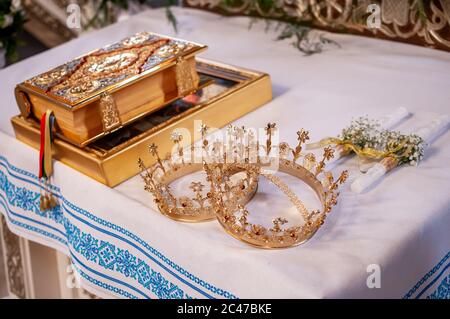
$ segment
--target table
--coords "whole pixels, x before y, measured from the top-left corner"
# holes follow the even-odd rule
[[[18,112],[13,95],[14,84],[88,51],[143,30],[174,35],[162,9],[146,11],[128,20],[88,34],[0,71],[1,84],[0,153],[0,211],[5,217],[8,229],[26,239],[57,250],[70,257],[81,278],[82,288],[101,297],[144,298],[334,298],[356,297],[371,298],[449,298],[450,268],[450,169],[450,133],[443,134],[427,151],[425,160],[417,167],[406,167],[393,171],[375,188],[364,194],[356,195],[350,191],[349,184],[359,175],[356,159],[351,157],[339,166],[350,170],[350,181],[342,191],[340,204],[314,238],[304,245],[291,249],[271,251],[250,248],[226,235],[217,223],[193,224],[177,223],[162,216],[155,209],[139,178],[135,177],[112,189],[98,183],[60,163],[55,163],[53,191],[62,204],[50,213],[41,213],[38,208],[39,186],[37,182],[37,152],[15,139],[9,119]],[[209,45],[203,57],[266,72],[271,75],[274,93],[272,102],[236,121],[240,125],[262,127],[269,121],[278,123],[281,139],[295,143],[295,131],[302,127],[309,129],[313,139],[336,135],[353,117],[366,114],[376,118],[399,106],[406,106],[415,115],[398,127],[405,132],[441,114],[450,113],[450,53],[409,45],[348,35],[329,34],[342,48],[331,47],[320,54],[304,57],[286,41],[278,42],[274,31],[265,32],[265,23],[258,23],[248,30],[249,19],[245,17],[228,18],[192,9],[175,8],[175,13],[179,22],[179,37]],[[381,288],[369,288],[367,282],[379,267],[381,271]],[[263,189],[271,195],[274,190]]]

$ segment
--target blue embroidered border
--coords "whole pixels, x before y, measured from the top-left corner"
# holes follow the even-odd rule
[[[84,223],[102,232],[126,242],[139,250],[178,279],[208,298],[212,298],[212,296],[201,290],[169,269],[146,251],[147,250],[183,276],[212,292],[226,298],[236,298],[235,296],[221,289],[215,287],[194,276],[173,262],[134,234],[123,228],[99,218],[88,212],[74,205],[62,196],[58,187],[52,185],[51,188],[55,196],[64,202],[62,206],[57,206],[54,210],[41,213],[39,207],[39,194],[22,187],[18,187],[9,182],[8,177],[4,173],[0,178],[0,185],[8,198],[8,201],[3,197],[3,201],[9,202],[13,205],[52,220],[58,224],[64,224],[66,231],[66,235],[56,228],[13,212],[2,203],[5,209],[18,217],[23,218],[56,231],[73,242],[79,240],[70,236],[68,230],[77,233],[73,225],[63,216],[61,208],[71,216]],[[127,277],[136,278],[141,285],[151,289],[159,298],[191,298],[182,292],[177,286],[163,278],[161,274],[154,271],[139,258],[136,262],[136,257],[131,255],[128,251],[121,250],[101,240],[99,247],[91,246],[91,250],[84,248],[88,243],[84,242],[80,247],[72,245],[74,249],[89,260],[93,250],[101,252],[103,257],[98,259],[100,266],[120,272]],[[41,188],[36,175],[11,165],[6,158],[0,155],[0,165],[6,169],[11,176]],[[144,249],[123,237],[94,225],[74,214],[72,210],[100,224],[125,235],[144,247]],[[53,234],[34,228],[32,230],[59,241],[67,246],[67,241]],[[94,238],[89,234],[83,234],[81,239],[96,242]],[[10,218],[10,222],[24,228],[31,230],[29,225],[17,223]],[[31,181],[10,171],[12,171],[32,179]],[[105,261],[109,257],[109,262]]]
[[[67,246],[67,242],[63,239],[53,234],[36,227],[25,224],[11,218],[11,215],[34,222],[39,223],[39,222],[22,215],[13,212],[9,207],[4,197],[0,193],[0,203],[4,208],[9,222],[17,226],[40,234],[58,241],[63,244]],[[128,298],[137,299],[137,297],[123,290],[109,285],[91,277],[86,273],[84,273],[78,266],[77,269],[80,275],[87,280],[103,288],[111,291]],[[91,270],[90,268],[86,266],[77,259],[78,264],[79,264],[85,268]],[[70,255],[74,258],[73,254]],[[101,273],[100,276],[104,277]]]
[[[98,286],[106,290],[111,291],[117,294],[125,297],[129,299],[138,299],[137,297],[121,289],[117,288],[95,279],[91,277],[85,273],[74,263],[74,265],[77,270],[77,271],[83,278],[97,286]]]
[[[7,198],[0,194],[0,203],[5,210],[9,222],[17,226],[40,234],[57,241],[78,253],[91,262],[95,262],[103,268],[112,270],[134,279],[142,286],[151,291],[159,298],[191,298],[177,286],[166,279],[142,260],[133,255],[127,250],[119,248],[105,241],[94,238],[91,234],[83,232],[70,222],[68,218],[63,216],[62,209],[72,217],[101,232],[121,240],[134,247],[178,279],[208,298],[213,298],[212,296],[194,286],[166,267],[150,254],[155,256],[170,267],[188,279],[214,293],[227,298],[237,298],[233,295],[213,286],[196,277],[175,263],[134,234],[123,228],[100,218],[78,207],[70,202],[60,194],[60,189],[52,184],[51,189],[53,194],[63,202],[51,211],[41,212],[39,208],[39,193],[15,185],[10,182],[6,174],[0,171],[0,189],[4,191]],[[150,298],[146,293],[124,282],[106,275],[95,270],[82,263],[78,257],[70,251],[71,256],[75,263],[77,270],[82,277],[93,284],[107,290],[128,298],[136,299],[136,296],[122,289],[113,286],[92,277],[85,273],[81,268],[106,279],[110,282],[115,282],[132,290],[146,298]],[[414,297],[419,299],[440,277],[450,266],[450,251],[437,265],[421,278],[417,283],[403,298],[409,299],[442,267],[441,272]],[[0,165],[7,170],[9,175],[23,181],[41,188],[36,175],[11,165],[6,158],[0,155]],[[53,221],[64,226],[66,233],[56,228],[29,217],[17,213],[11,210],[9,204]],[[450,275],[444,277],[436,290],[426,297],[430,298],[450,299]],[[78,213],[99,224],[122,234],[134,241],[142,247],[123,237],[94,225],[73,213]],[[11,216],[17,217],[44,227],[61,234],[63,238],[37,227],[15,220]],[[10,171],[15,172],[31,179],[29,180]]]
[[[421,297],[442,275],[450,266],[450,250],[441,260],[438,264],[433,267],[430,271],[419,280],[416,284],[402,299],[410,299],[424,284],[428,282],[431,277],[442,267],[443,268],[439,274],[418,293],[415,297],[417,299]],[[449,284],[450,286],[450,274],[448,277],[444,278],[436,291],[430,294],[427,298],[431,298],[441,296],[441,299],[449,299],[450,297]],[[447,291],[446,296],[442,291],[446,289],[444,288],[447,287]],[[448,260],[448,263],[444,266],[444,265]],[[441,292],[438,291],[441,289]]]
[[[53,227],[17,213],[13,212],[9,206],[13,200],[6,200],[4,196],[0,194],[0,203],[4,207],[7,214],[8,221],[19,227],[25,228],[25,229],[36,232],[47,237],[54,239],[66,246],[70,249],[70,247],[65,239],[43,230],[37,227],[32,226],[19,222],[11,217],[11,215],[33,222],[48,228],[54,230],[63,235],[65,234]],[[143,292],[123,282],[111,277],[98,272],[89,267],[84,264],[70,251],[71,256],[73,260],[84,268],[95,274],[107,279],[110,281],[116,282],[133,290],[139,293],[144,297],[149,299],[149,296]],[[89,257],[92,252],[87,251],[82,244],[74,249],[80,253],[86,258],[83,253]],[[132,295],[120,289],[116,288],[117,289],[107,289],[125,296],[130,296]],[[85,278],[86,278],[92,282],[101,282],[90,277],[85,273],[79,273]],[[1,178],[4,174],[0,170],[0,176],[2,183],[5,179]],[[4,183],[0,184],[0,189],[4,190],[2,186],[4,186]],[[104,283],[104,285],[102,286],[113,287],[109,285]],[[7,183],[11,189],[12,188],[10,183]],[[66,220],[66,225],[68,222]]]
[[[437,288],[434,292],[427,296],[427,299],[450,299],[450,274],[443,279]]]

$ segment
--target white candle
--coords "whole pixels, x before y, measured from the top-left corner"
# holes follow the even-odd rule
[[[432,143],[435,138],[436,138],[446,130],[447,130],[450,123],[450,115],[443,115],[431,121],[428,125],[427,125],[420,128],[416,131],[416,134],[424,139],[425,143],[430,144]]]
[[[381,126],[381,128],[386,129],[391,129],[398,124],[404,119],[410,115],[410,112],[404,107],[399,107],[393,112],[379,119],[379,122]]]
[[[382,178],[385,174],[396,166],[393,160],[388,158],[385,158],[371,168],[364,174],[359,177],[352,183],[351,188],[353,192],[357,193],[361,193],[367,189],[372,185]],[[450,120],[450,115],[442,115],[424,126],[415,130],[416,134],[423,138],[427,146],[433,142],[435,138],[444,132],[449,128]]]

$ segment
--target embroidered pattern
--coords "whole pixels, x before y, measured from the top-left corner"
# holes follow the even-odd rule
[[[130,299],[137,299],[137,297],[123,290],[100,281],[95,279],[91,277],[85,273],[78,267],[74,265],[81,277],[82,277],[93,284],[102,288],[106,290],[112,291],[115,293],[123,296]]]
[[[63,216],[60,204],[53,209],[41,212],[39,208],[39,204],[40,194],[12,184],[4,173],[0,170],[0,188],[5,194],[10,205],[14,206],[50,219],[64,226],[66,232],[67,244],[73,247],[73,250],[81,255],[88,261],[93,262],[106,269],[113,270],[133,279],[137,280],[139,284],[151,291],[159,298],[165,299],[169,299],[191,298],[176,285],[166,279],[158,272],[154,270],[144,261],[134,256],[127,250],[117,248],[112,244],[94,237],[90,234],[82,231],[76,226],[71,223],[68,218]]]
[[[53,185],[48,185],[55,195],[62,203],[61,207],[58,205],[56,209],[48,218],[57,217],[58,213],[54,216],[55,211],[58,211],[62,217],[62,210],[73,216],[78,215],[85,217],[89,220],[99,224],[100,225],[106,227],[102,232],[108,233],[108,229],[116,231],[127,237],[121,239],[128,242],[128,238],[135,242],[139,245],[131,244],[136,248],[160,265],[167,271],[175,276],[181,281],[185,283],[205,296],[205,297],[212,298],[209,294],[199,289],[196,285],[198,285],[217,295],[230,299],[236,299],[237,297],[229,292],[214,286],[197,277],[171,260],[156,249],[130,231],[112,223],[74,205],[61,195],[59,187]],[[10,164],[6,158],[0,155],[0,166],[3,166],[12,177],[16,178],[36,187],[40,187],[37,176],[30,172],[19,168]],[[48,232],[44,232],[46,237],[49,237],[58,241],[64,245],[67,245],[66,241]],[[20,227],[30,230],[31,225],[21,224]],[[34,231],[42,234],[43,231],[38,228],[33,227],[32,231]],[[159,262],[158,259],[171,268],[168,268]],[[176,274],[171,269],[185,277],[185,279]],[[46,217],[47,211],[42,214]],[[88,222],[83,219],[79,220],[83,222]],[[192,297],[185,295],[186,299]],[[66,235],[57,229],[64,236]]]
[[[39,194],[23,187],[18,187],[9,181],[7,175],[0,170],[0,188],[6,196],[7,202],[11,205],[52,220],[56,223],[64,226],[68,242],[53,234],[32,226],[10,219],[12,224],[30,231],[36,232],[46,237],[54,239],[64,245],[71,244],[75,251],[88,260],[94,262],[104,268],[114,270],[128,278],[136,279],[138,283],[151,291],[160,298],[192,298],[178,287],[164,278],[160,273],[153,270],[147,263],[133,255],[127,249],[122,249],[102,240],[95,238],[90,234],[82,232],[67,219],[63,215],[63,208],[59,205],[52,210],[41,212],[39,208]],[[136,241],[173,268],[190,279],[211,291],[227,298],[236,298],[235,296],[221,289],[214,287],[194,276],[173,262],[132,233],[118,226],[99,218],[67,201],[63,196],[58,196],[65,204],[75,211],[102,225],[120,232]],[[138,298],[128,292],[91,277],[76,265],[74,265],[82,277],[94,285],[128,298]],[[450,274],[441,281],[441,282],[435,291],[428,295],[428,299],[450,299]],[[450,252],[403,297],[410,298],[438,270],[450,259]],[[21,175],[37,180],[34,174],[11,165],[4,157],[0,156],[0,165]],[[50,185],[52,191],[59,192],[58,186]],[[1,205],[7,212],[8,210],[4,203],[0,200]],[[38,184],[24,179],[18,178],[38,186]],[[5,199],[0,193],[0,199]],[[2,161],[6,162],[7,166]]]
[[[448,276],[444,278],[435,291],[428,296],[427,295],[427,299],[450,299],[450,275],[448,275]]]
[[[450,261],[450,250],[440,261],[439,263],[435,265],[432,269],[419,280],[416,284],[402,299],[418,298],[426,291],[428,287],[424,284],[433,281],[433,278],[439,278],[439,271],[441,268],[444,269],[450,265],[449,263],[445,266],[447,261]],[[435,292],[430,295],[440,295],[436,292],[440,289],[438,288]],[[420,287],[425,287],[423,289]],[[443,287],[445,287],[445,283],[444,285]]]
[[[89,261],[94,262],[106,269],[112,270],[121,273],[127,277],[137,280],[140,285],[153,292],[158,298],[165,299],[180,299],[185,297],[184,292],[179,287],[165,279],[162,275],[151,268],[147,263],[133,255],[127,250],[120,249],[105,241],[97,239],[87,233],[80,231],[80,229],[69,222],[67,218],[64,218],[64,224],[69,244],[73,247],[74,251],[81,255]]]

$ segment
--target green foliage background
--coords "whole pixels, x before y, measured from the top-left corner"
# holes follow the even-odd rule
[[[0,28],[0,41],[1,45],[5,50],[7,59],[14,61],[18,59],[17,52],[17,47],[20,43],[17,36],[23,25],[25,21],[25,18],[20,10],[12,14],[10,9],[12,1],[10,0],[0,0],[0,27],[4,23],[8,14],[13,16],[13,22],[8,26],[4,28]]]

